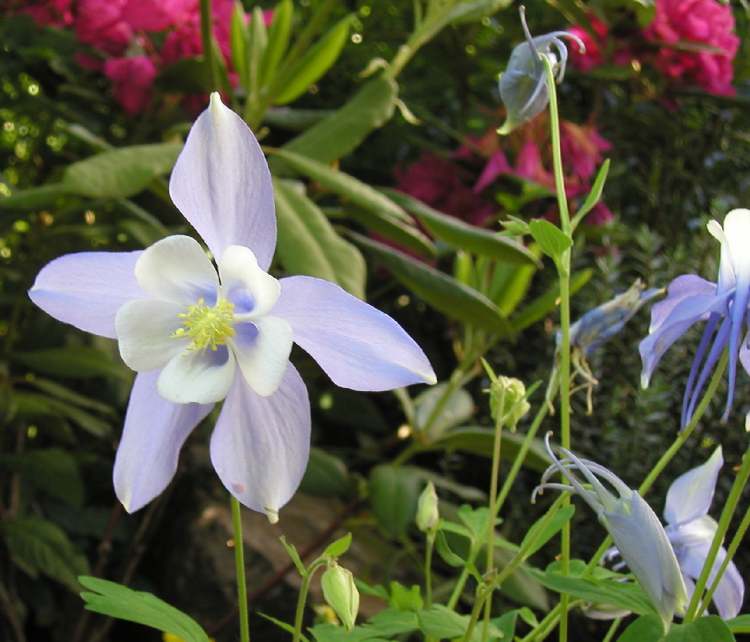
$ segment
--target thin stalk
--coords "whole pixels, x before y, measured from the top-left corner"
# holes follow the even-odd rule
[[[214,50],[212,44],[212,17],[210,0],[200,0],[201,39],[202,43],[204,62],[209,72],[212,90],[219,90],[219,83],[214,60]]]
[[[250,642],[249,625],[249,620],[247,596],[247,590],[244,557],[244,543],[241,516],[241,508],[238,500],[231,495],[232,523],[233,521],[235,559],[239,614],[240,618],[240,636],[241,642]]]
[[[750,474],[750,446],[742,457],[741,466],[721,514],[718,526],[700,575],[697,581],[685,618],[685,622],[691,622],[696,618],[699,604],[717,555],[728,529]]]
[[[473,563],[476,557],[478,551],[471,549],[467,559],[467,563],[462,570],[446,605],[449,609],[454,610],[463,592],[464,588],[469,576],[469,565]]]
[[[565,250],[556,262],[560,286],[560,319],[561,331],[560,354],[560,432],[562,446],[567,449],[571,448],[570,439],[570,276],[571,252],[570,248]],[[561,150],[559,117],[556,92],[556,84],[552,64],[546,56],[540,56],[541,60],[544,65],[549,102],[550,124],[554,174],[561,228],[566,237],[571,235],[571,227],[565,188]],[[562,573],[567,574],[569,569],[570,549],[570,524],[566,522],[561,533],[561,547],[560,560]],[[560,642],[567,642],[567,611],[569,598],[568,594],[561,594]],[[568,496],[566,504],[571,502]]]
[[[425,585],[425,608],[429,608],[432,604],[432,569],[431,571],[435,537],[433,533],[427,535],[424,565]]]
[[[522,639],[521,642],[537,642],[537,640],[543,640],[557,625],[561,608],[558,603],[542,620],[539,624]]]
[[[293,642],[300,642],[302,638],[302,628],[305,608],[311,581],[315,573],[325,562],[318,560],[308,568],[302,577],[302,581],[296,607],[294,625]]]
[[[605,636],[601,642],[611,642],[613,639],[622,621],[622,618],[616,618],[612,623]]]
[[[709,605],[718,586],[728,566],[742,542],[747,531],[750,526],[750,506],[746,511],[740,524],[735,534],[730,543],[723,561],[712,583],[703,600],[697,615],[699,618]]]

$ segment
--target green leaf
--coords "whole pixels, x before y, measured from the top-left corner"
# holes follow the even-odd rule
[[[360,145],[367,135],[373,130],[380,127],[392,117],[398,92],[398,84],[391,78],[377,77],[364,84],[348,102],[331,114],[285,145],[283,149],[327,164],[344,157]],[[269,161],[272,169],[277,170],[280,164],[273,158]]]
[[[13,192],[10,196],[0,197],[0,210],[30,210],[39,209],[52,206],[62,197],[71,193],[71,189],[62,183],[51,183],[49,184],[30,188]]]
[[[163,68],[157,77],[156,82],[159,87],[167,92],[190,93],[207,93],[214,89],[210,73],[203,56],[184,58]]]
[[[278,70],[279,64],[288,46],[293,17],[293,4],[291,0],[283,0],[275,6],[272,23],[268,33],[268,39],[261,66],[260,81],[260,86],[264,87],[272,83]]]
[[[520,545],[523,555],[525,559],[531,556],[540,549],[554,536],[555,536],[572,517],[575,511],[574,505],[562,506],[558,505],[552,515],[546,513],[531,526],[527,532]]]
[[[271,622],[281,629],[288,633],[293,635],[295,632],[295,628],[291,625],[285,622],[267,614],[260,611],[256,611],[259,616]],[[304,642],[308,642],[308,638],[301,634],[301,639]]]
[[[115,417],[117,414],[112,407],[99,401],[73,391],[66,387],[53,381],[36,377],[29,378],[25,383],[51,395],[56,398],[83,408],[93,410],[99,413]]]
[[[36,517],[7,519],[0,524],[0,529],[11,557],[26,573],[35,578],[41,573],[65,585],[76,593],[81,587],[76,579],[79,574],[88,572],[88,565],[86,559],[74,546],[62,530],[52,522]]]
[[[396,636],[402,636],[408,634],[417,630],[419,625],[416,613],[412,611],[397,610],[391,608],[387,608],[374,615],[362,628],[380,637],[392,639]]]
[[[22,474],[27,482],[49,495],[60,499],[76,507],[82,507],[84,498],[84,486],[77,462],[71,454],[64,450],[57,448],[51,448],[28,451],[20,454],[0,453],[0,467]]]
[[[424,257],[433,258],[437,255],[436,247],[430,239],[418,229],[414,223],[406,222],[402,219],[394,217],[383,211],[378,209],[368,211],[355,207],[347,207],[346,209],[338,208],[341,214],[355,220],[367,229],[376,233],[388,239],[405,248],[413,251]],[[331,212],[330,207],[327,211]]]
[[[470,619],[468,615],[460,615],[445,606],[437,604],[418,612],[420,628],[427,638],[432,638],[437,640],[462,638],[467,631]],[[502,636],[501,631],[491,622],[488,630],[489,640],[496,640]],[[480,642],[483,638],[483,627],[480,625],[475,627],[473,635],[468,639],[472,642]]]
[[[512,334],[511,326],[493,303],[482,294],[447,275],[433,268],[383,244],[358,234],[350,233],[351,236],[383,265],[388,268],[397,279],[426,302],[449,317],[480,328],[505,336]]]
[[[125,147],[103,152],[69,165],[63,172],[62,183],[70,191],[85,196],[96,198],[124,198],[137,194],[150,184],[152,180],[169,172],[172,168],[183,145],[177,143],[160,143]]]
[[[357,297],[364,299],[365,295],[366,267],[364,259],[357,248],[337,234],[326,217],[313,201],[307,197],[301,184],[281,179],[274,181],[278,223],[278,238],[277,253],[283,265],[290,273],[311,275],[335,282]]]
[[[272,92],[274,105],[282,105],[293,101],[306,91],[308,87],[322,77],[335,62],[347,41],[352,17],[347,16],[334,25],[320,40],[307,51],[303,57],[286,72],[279,76]]]
[[[247,86],[249,97],[255,97],[259,95],[261,84],[261,69],[266,48],[268,36],[265,25],[262,9],[256,5],[252,11],[252,17],[250,22],[247,26],[249,37],[249,60],[248,64],[249,68],[249,83]]]
[[[608,173],[610,165],[610,160],[606,159],[600,168],[597,174],[590,190],[584,201],[574,216],[571,222],[572,227],[574,230],[583,219],[596,205],[600,201],[601,197]]]
[[[466,563],[464,559],[451,550],[444,532],[442,530],[437,533],[435,541],[435,548],[441,559],[449,565],[456,568],[462,568]]]
[[[556,263],[562,256],[562,254],[572,246],[572,239],[551,222],[545,219],[535,219],[529,222],[529,231],[532,236],[537,242],[544,253],[551,257]]]
[[[86,347],[65,347],[47,349],[30,352],[13,353],[10,357],[13,361],[40,373],[72,379],[78,379],[96,377],[111,377],[127,382],[131,380],[131,375],[124,366],[113,361],[108,354],[94,348]]]
[[[351,482],[346,465],[338,458],[322,450],[313,447],[310,451],[310,455],[305,473],[300,486],[300,491],[312,495],[326,497],[346,497],[352,492]]]
[[[449,20],[455,24],[459,24],[481,20],[481,19],[509,6],[513,0],[464,0],[451,10]]]
[[[135,591],[117,583],[91,577],[80,577],[79,581],[89,591],[81,592],[87,610],[107,616],[140,624],[180,637],[185,642],[209,642],[208,636],[198,623],[189,616],[149,593]]]
[[[494,441],[494,431],[488,428],[478,427],[463,427],[448,432],[429,444],[426,449],[450,451],[456,450],[481,456],[491,458]],[[541,473],[546,469],[550,462],[541,440],[534,440],[526,455],[523,464],[530,469]],[[520,449],[525,436],[520,433],[511,433],[505,432],[502,436],[501,457],[509,461],[514,461]]]
[[[324,551],[323,555],[334,558],[338,558],[346,553],[350,546],[352,541],[352,533],[347,533],[347,534],[328,545]]]
[[[98,437],[108,437],[111,433],[111,427],[109,423],[75,406],[60,400],[52,398],[46,395],[23,391],[17,391],[14,395],[14,401],[16,405],[16,411],[19,416],[26,417],[48,416],[55,417],[62,416],[69,419],[88,432]]]
[[[440,383],[425,390],[414,399],[415,411],[415,422],[418,430],[424,430],[426,423],[431,417],[439,402],[443,401],[439,413],[429,428],[429,434],[432,440],[442,435],[448,430],[466,421],[473,415],[475,408],[472,396],[463,388],[454,389],[446,400],[442,401],[445,394],[449,387],[449,383]]]
[[[727,625],[733,633],[750,633],[750,614],[741,614],[736,617],[726,621]]]
[[[334,110],[312,109],[299,109],[287,107],[280,107],[276,108],[272,108],[266,111],[263,118],[264,122],[271,127],[276,127],[290,131],[303,131],[308,129],[320,122],[335,112]],[[275,168],[279,161],[269,157],[269,167]],[[313,157],[313,154],[305,152],[305,155]]]
[[[735,638],[727,624],[718,616],[713,615],[699,618],[692,622],[684,624],[674,624],[667,635],[663,638],[663,642],[734,642]]]
[[[629,625],[618,638],[617,642],[657,642],[663,639],[664,633],[664,626],[660,617],[654,614],[640,616]]]
[[[423,607],[424,603],[421,593],[421,588],[417,584],[407,588],[395,580],[390,583],[390,605],[395,609],[402,611],[410,611],[414,612],[418,611]]]
[[[381,464],[372,469],[369,480],[369,495],[372,508],[379,525],[385,533],[394,538],[402,537],[406,535],[415,518],[419,494],[421,490],[422,482],[414,470],[405,466],[393,466],[389,464]]]
[[[306,572],[306,568],[295,546],[287,541],[283,534],[279,539],[300,575],[304,576]]]
[[[367,210],[379,210],[390,216],[411,223],[411,217],[400,207],[384,195],[365,183],[353,177],[312,158],[282,148],[273,151],[274,156],[282,159],[297,172],[310,178],[332,192]]]
[[[247,89],[249,86],[249,57],[248,34],[245,19],[245,13],[241,2],[235,0],[231,17],[230,30],[231,59],[243,87]]]
[[[540,320],[553,311],[558,306],[559,290],[559,283],[556,283],[545,292],[520,310],[512,317],[510,322],[514,333],[518,333]],[[593,274],[592,269],[585,269],[573,274],[571,278],[571,296],[579,290],[589,281]]]
[[[537,258],[527,248],[513,240],[479,227],[467,224],[461,220],[438,211],[417,199],[393,189],[383,188],[382,192],[407,211],[417,217],[424,226],[436,237],[454,247],[492,258],[505,263],[527,265],[539,265]]]

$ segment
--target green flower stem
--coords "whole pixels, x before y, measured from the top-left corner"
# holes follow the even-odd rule
[[[605,636],[601,642],[610,642],[613,640],[616,633],[622,621],[622,618],[616,618],[612,623]]]
[[[245,574],[244,551],[244,543],[241,516],[241,509],[239,501],[233,496],[231,496],[231,505],[234,536],[234,543],[236,574],[238,598],[238,605],[240,620],[240,636],[241,642],[250,642],[246,578]]]
[[[491,577],[494,567],[495,529],[495,509],[497,496],[503,428],[505,408],[505,387],[503,387],[500,394],[495,423],[495,433],[494,437],[490,493],[487,524],[485,573],[487,577]],[[489,624],[491,615],[492,597],[493,589],[490,585],[486,599],[484,617],[484,624],[482,638],[483,642],[487,642],[489,630]]]
[[[561,445],[568,450],[571,446],[570,439],[570,277],[571,251],[568,247],[556,262],[559,276],[560,290],[560,320],[561,330],[560,353],[560,429]],[[555,182],[561,228],[565,236],[571,236],[571,227],[565,188],[561,150],[559,117],[556,92],[556,84],[552,64],[547,56],[540,56],[541,61],[544,65],[549,102],[550,124]],[[569,569],[570,551],[570,524],[566,523],[561,532],[561,547],[560,560],[562,573],[567,574]],[[560,642],[567,642],[567,611],[569,598],[568,594],[561,594]],[[570,501],[568,496],[566,503]]]
[[[210,0],[200,0],[201,39],[202,43],[204,63],[208,70],[212,90],[219,90],[219,81],[214,59],[214,50],[212,44],[212,17]]]
[[[699,618],[709,605],[718,586],[728,566],[742,542],[747,531],[750,526],[750,506],[746,512],[727,550],[727,553],[714,579],[703,600],[697,615]]]
[[[713,374],[706,391],[687,426],[680,432],[671,445],[660,458],[648,474],[646,478],[639,487],[638,491],[643,497],[649,491],[659,476],[677,453],[690,437],[695,430],[717,390],[722,379],[728,362],[728,352],[725,350]],[[612,544],[612,538],[607,536],[589,562],[586,570],[591,571],[599,562],[606,551]]]
[[[467,562],[458,578],[450,597],[446,605],[449,609],[454,610],[462,594],[470,573],[469,570],[469,566],[474,563],[478,551],[472,548],[467,558]]]
[[[326,564],[325,560],[318,559],[310,565],[302,576],[302,581],[296,607],[294,625],[293,642],[300,642],[302,639],[302,630],[305,608],[311,582],[316,571],[322,566]]]
[[[425,559],[424,564],[425,586],[425,608],[429,608],[432,604],[432,571],[431,571],[435,537],[434,532],[430,532],[427,536],[426,541]]]
[[[694,590],[685,618],[685,622],[691,622],[697,617],[699,604],[717,555],[729,527],[750,474],[750,445],[742,458],[742,463],[720,517],[718,527]]]

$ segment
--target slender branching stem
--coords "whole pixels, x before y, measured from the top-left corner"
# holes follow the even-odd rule
[[[238,599],[238,605],[240,621],[240,636],[241,642],[250,642],[248,605],[247,596],[247,589],[244,558],[244,545],[240,502],[233,496],[231,496],[232,521],[233,523],[236,575]]]

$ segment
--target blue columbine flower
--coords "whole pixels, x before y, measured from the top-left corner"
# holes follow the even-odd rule
[[[585,45],[579,37],[572,33],[564,31],[557,31],[535,37],[531,36],[525,18],[525,9],[521,5],[520,10],[521,21],[526,41],[518,45],[513,49],[505,72],[501,74],[499,81],[500,96],[507,109],[506,121],[497,132],[502,135],[507,134],[520,125],[534,118],[546,108],[549,99],[544,68],[539,56],[544,56],[549,59],[556,74],[557,83],[561,83],[564,77],[568,54],[567,49],[561,38],[570,38],[577,43],[581,52],[585,52]]]
[[[272,522],[299,485],[309,459],[310,409],[306,387],[289,359],[293,341],[310,354],[337,385],[357,390],[381,391],[420,382],[435,383],[434,371],[421,349],[393,319],[349,294],[333,283],[304,275],[277,279],[267,273],[276,246],[276,223],[271,176],[260,146],[245,122],[212,93],[209,107],[196,120],[172,172],[169,188],[173,202],[206,243],[216,261],[216,268],[196,239],[180,235],[167,237],[141,252],[85,252],[62,256],[42,268],[29,294],[34,303],[59,320],[98,335],[117,339],[123,361],[136,372],[113,473],[116,494],[128,512],[136,511],[162,492],[176,472],[179,451],[189,434],[217,403],[225,400],[210,441],[210,458],[223,484],[243,505],[266,514]]]
[[[717,282],[711,282],[692,274],[679,276],[670,283],[666,298],[653,306],[649,334],[641,343],[639,348],[643,363],[642,386],[647,387],[653,372],[662,356],[674,342],[698,321],[707,321],[706,326],[693,361],[683,399],[681,422],[683,427],[689,423],[701,393],[723,350],[729,349],[728,374],[728,393],[723,420],[728,418],[733,402],[738,359],[750,373],[750,350],[748,346],[747,319],[750,288],[750,209],[734,209],[725,216],[723,228],[715,219],[708,223],[707,229],[721,244],[720,266]]]
[[[673,546],[690,595],[694,588],[694,582],[700,575],[717,529],[717,523],[708,514],[723,460],[721,447],[717,447],[713,454],[704,464],[688,471],[676,479],[668,490],[664,512],[667,525],[666,532]],[[720,616],[724,619],[734,618],[740,611],[744,597],[744,583],[735,564],[730,561],[713,597],[713,601]],[[721,546],[709,578],[709,586],[728,553]]]
[[[611,536],[622,557],[651,601],[667,629],[675,613],[682,612],[688,602],[687,591],[674,551],[659,519],[645,500],[613,473],[600,464],[578,457],[567,449],[559,448],[565,458],[558,460],[550,444],[550,432],[545,441],[548,453],[553,463],[545,472],[533,496],[548,488],[563,490],[578,494],[595,512],[599,520]],[[561,474],[570,485],[548,481],[555,474]],[[600,480],[607,482],[616,493],[611,492]],[[577,470],[585,479],[581,481],[575,474]]]

